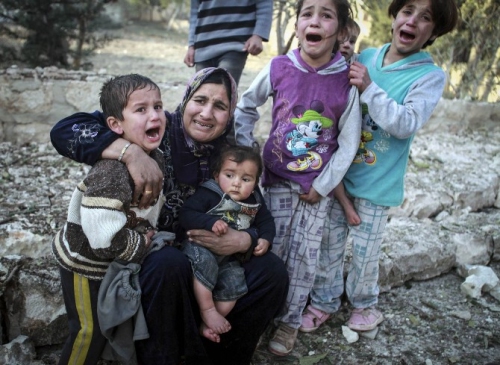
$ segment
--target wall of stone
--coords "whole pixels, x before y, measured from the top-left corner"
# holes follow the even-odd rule
[[[91,72],[62,70],[54,67],[30,69],[20,69],[16,67],[12,67],[5,70],[0,70],[0,142],[7,141],[20,145],[31,141],[36,142],[46,142],[50,140],[49,133],[51,128],[59,120],[75,112],[84,111],[91,112],[99,108],[99,92],[102,84],[110,75]],[[496,128],[500,126],[500,104],[470,102],[461,100],[446,100],[442,99],[429,122],[420,133],[431,133],[437,130],[441,131],[446,130],[452,133],[457,133],[468,128],[477,129],[485,129]],[[181,99],[183,94],[183,87],[164,83],[159,85],[162,91],[162,95],[169,95],[168,100],[172,100],[171,104],[165,103],[166,110],[173,110]],[[270,114],[271,104],[269,102],[260,108],[261,120],[256,127],[255,135],[264,139],[268,131],[271,118]]]

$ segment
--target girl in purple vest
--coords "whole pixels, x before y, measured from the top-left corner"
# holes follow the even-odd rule
[[[337,38],[344,32],[347,20],[352,14],[348,0],[300,0],[297,5],[296,33],[300,46],[286,55],[276,57],[262,70],[249,88],[242,96],[235,113],[236,137],[237,144],[254,145],[253,131],[255,123],[259,118],[257,108],[265,103],[269,97],[273,98],[272,123],[269,137],[262,150],[265,167],[262,180],[266,203],[275,219],[277,233],[272,250],[285,261],[290,279],[290,286],[285,307],[281,315],[275,319],[276,330],[269,344],[269,350],[282,357],[292,351],[302,319],[302,313],[306,306],[309,294],[313,286],[323,233],[323,228],[332,204],[333,190],[340,182],[352,162],[358,148],[361,126],[361,115],[358,90],[350,85],[348,75],[349,69],[343,56],[338,50]]]

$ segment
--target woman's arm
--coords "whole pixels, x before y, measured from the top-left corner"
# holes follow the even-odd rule
[[[91,113],[76,113],[59,121],[52,129],[50,133],[51,141],[55,149],[62,155],[79,162],[92,165],[101,158],[118,159],[128,142],[120,137],[109,129],[102,113],[97,111]],[[137,145],[132,144],[124,151],[121,161],[125,163],[134,182],[135,186],[133,201],[139,203],[140,207],[149,207],[157,198],[162,188],[163,182],[163,176],[156,162],[152,159]]]
[[[119,137],[107,127],[106,121],[101,112],[96,111],[92,113],[76,113],[63,119],[56,124],[50,132],[50,136],[52,144],[58,153],[80,163],[85,163],[93,166],[95,162],[100,159],[103,152],[107,147]]]

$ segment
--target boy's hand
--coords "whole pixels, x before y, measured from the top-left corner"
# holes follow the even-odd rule
[[[348,76],[350,80],[350,84],[356,86],[361,94],[372,82],[367,69],[364,65],[357,61],[356,61],[351,64]]]
[[[228,229],[228,225],[225,221],[221,220],[217,220],[214,224],[212,228],[212,231],[219,236],[223,235],[223,234],[227,233]]]
[[[264,239],[260,238],[258,239],[258,243],[254,250],[253,254],[256,256],[261,256],[265,254],[268,250],[270,246],[270,242]]]

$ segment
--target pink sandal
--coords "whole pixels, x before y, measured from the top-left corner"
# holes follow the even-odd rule
[[[384,319],[383,313],[372,307],[367,308],[361,308],[353,310],[350,318],[347,323],[347,326],[351,329],[357,331],[369,331],[375,329]]]
[[[322,324],[330,318],[331,314],[322,311],[313,307],[314,306],[308,305],[302,315],[302,323],[299,329],[302,332],[306,332],[306,333],[314,331],[319,328],[321,324]]]

